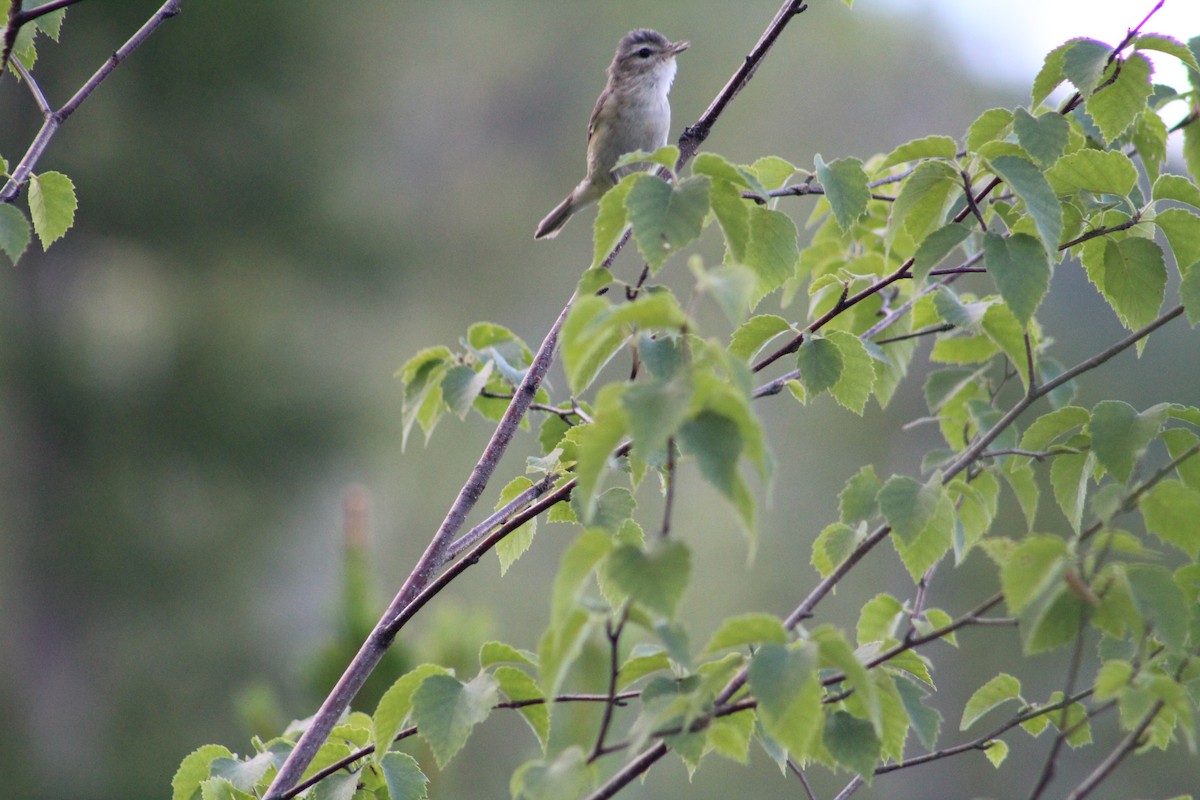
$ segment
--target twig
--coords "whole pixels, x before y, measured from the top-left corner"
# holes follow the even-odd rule
[[[512,500],[451,544],[446,551],[446,560],[453,560],[470,547],[495,526],[508,520],[514,513],[523,508],[550,489],[559,476],[552,473],[547,475],[539,482],[529,487]]]
[[[43,111],[43,124],[23,157],[14,169],[7,183],[0,192],[0,202],[11,202],[16,198],[60,126],[115,69],[166,20],[178,14],[182,0],[167,0],[128,41],[115,51],[104,63],[81,87],[69,101],[56,111],[50,111],[48,102]],[[55,4],[51,3],[25,13],[46,13],[41,10]]]

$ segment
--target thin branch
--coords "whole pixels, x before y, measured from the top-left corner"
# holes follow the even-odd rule
[[[1142,495],[1170,474],[1183,462],[1200,452],[1200,441],[1170,461],[1143,482],[1126,497],[1116,513],[1128,513],[1137,507],[1137,502]],[[1099,520],[1080,533],[1079,538],[1081,542],[1090,538],[1106,526],[1106,520]]]
[[[529,487],[512,500],[451,544],[447,549],[446,560],[453,560],[474,544],[494,527],[507,521],[514,513],[523,508],[549,490],[560,476],[552,473],[547,475],[539,482]]]
[[[182,0],[167,0],[130,38],[108,58],[92,77],[88,79],[72,98],[57,111],[46,115],[43,124],[21,160],[14,169],[9,180],[0,192],[0,202],[11,202],[16,198],[59,127],[116,68],[166,20],[178,14]]]
[[[19,59],[13,61],[12,65],[21,79],[25,82],[34,98],[35,103],[44,118],[54,113],[52,108],[37,82]]]
[[[786,761],[787,766],[799,780],[805,792],[806,797],[810,800],[817,800],[816,796],[811,787],[802,769],[790,756]]]
[[[1089,231],[1059,246],[1058,250],[1065,250],[1094,238],[1116,232],[1128,229],[1133,227],[1139,223],[1141,217],[1140,213],[1136,213],[1128,220],[1119,224],[1107,227],[1103,227]]]
[[[663,519],[660,530],[660,538],[666,539],[670,531],[675,495],[676,468],[675,439],[672,435],[667,441],[666,488],[664,503]]]
[[[931,326],[905,334],[898,335],[877,340],[873,343],[877,345],[883,345],[926,336],[955,329],[957,325],[948,322]]]
[[[630,607],[627,603],[622,609],[619,622],[614,626],[610,619],[606,624],[606,635],[609,641],[610,659],[608,695],[600,727],[592,753],[588,760],[590,764],[599,758],[606,752],[605,743],[617,703],[617,688],[620,668],[619,653],[620,639],[627,621]]]

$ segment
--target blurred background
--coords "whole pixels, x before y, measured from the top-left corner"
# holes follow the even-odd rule
[[[35,242],[18,267],[0,266],[0,769],[9,798],[161,798],[180,759],[209,741],[246,753],[250,736],[312,713],[357,637],[408,574],[492,429],[477,416],[443,422],[426,448],[419,436],[401,453],[399,366],[421,347],[455,343],[474,320],[506,324],[535,347],[590,259],[590,211],[552,242],[533,242],[533,226],[583,175],[586,122],[617,39],[633,26],[691,40],[672,95],[676,130],[699,116],[776,11],[778,2],[464,3],[292,3],[187,3],[65,123],[37,168],[69,174],[80,196],[76,226],[46,254]],[[1071,36],[1090,35],[1114,43],[1153,6],[1149,1],[859,0],[853,12],[833,0],[812,0],[704,146],[740,162],[771,153],[810,166],[814,154],[865,157],[927,133],[959,135],[984,108],[1024,103],[1042,54]],[[781,396],[762,408],[780,467],[772,506],[762,514],[759,557],[750,565],[734,520],[693,475],[682,483],[676,528],[696,553],[686,620],[698,647],[723,616],[756,608],[786,614],[815,581],[808,561],[811,538],[836,516],[835,492],[861,464],[914,474],[935,431],[900,427],[925,411],[917,373],[887,409],[858,418],[823,400],[803,409]],[[473,660],[478,643],[492,636],[532,649],[547,615],[549,579],[571,531],[544,525],[534,546],[501,581],[495,559],[484,560],[412,624],[392,669],[415,657]],[[58,47],[43,40],[35,73],[53,103],[61,104],[159,5],[130,0],[72,7]],[[1116,395],[1140,407],[1160,399],[1200,403],[1197,370],[1178,368],[1184,347],[1194,363],[1195,335],[1178,322],[1156,337],[1140,360],[1128,352],[1079,387],[1081,404]],[[938,651],[944,743],[958,742],[956,705],[1000,667],[1021,675],[1034,700],[1060,685],[1061,653],[1020,664],[1016,634],[988,629],[959,636],[994,638],[986,653]],[[480,728],[452,770],[435,778],[433,797],[506,796],[510,771],[537,749],[517,718],[497,715]],[[993,770],[979,753],[881,779],[860,798],[1000,797],[1026,791],[1028,771]],[[678,760],[661,764],[630,798],[800,794],[758,751],[749,767],[707,761],[692,786]],[[1057,270],[1051,304],[1040,314],[1070,364],[1121,334],[1115,318],[1071,265]],[[1176,752],[1127,762],[1102,797],[1167,796],[1193,789],[1197,763]],[[847,625],[875,591],[912,592],[885,547],[821,608],[822,618]],[[0,153],[15,165],[41,123],[27,89],[8,74],[0,82]],[[957,613],[993,591],[991,572],[975,555],[960,570],[942,569],[930,601]],[[1185,39],[1200,33],[1200,9],[1186,0],[1171,0],[1147,29]],[[1012,760],[1035,767],[1044,743],[1012,735]],[[482,509],[533,449],[522,441],[507,458]],[[351,562],[357,594],[346,589],[345,530],[372,555]],[[1100,755],[1093,748],[1062,763],[1065,783]],[[822,797],[846,781],[815,769],[811,779]],[[811,207],[798,199],[788,208],[801,223]],[[628,278],[638,267],[627,253],[616,269]],[[707,238],[700,248],[712,262],[721,255]],[[1060,525],[1047,499],[1047,525]]]

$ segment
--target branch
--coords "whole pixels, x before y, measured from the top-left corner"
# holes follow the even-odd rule
[[[128,41],[115,51],[70,100],[57,111],[47,112],[49,105],[43,110],[44,122],[24,156],[14,169],[9,180],[0,192],[0,202],[10,203],[18,196],[21,187],[28,179],[59,127],[116,68],[121,63],[164,22],[178,13],[182,0],[167,0]],[[25,13],[37,16],[67,5],[71,3],[50,3]],[[6,30],[6,38],[12,27],[12,16],[11,11],[9,26]]]

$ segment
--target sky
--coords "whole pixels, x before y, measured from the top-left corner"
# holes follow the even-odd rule
[[[1136,26],[1155,5],[1156,0],[855,0],[855,12],[883,11],[892,14],[934,17],[951,35],[951,40],[971,61],[974,68],[982,75],[1029,83],[1037,72],[1046,53],[1071,38],[1084,36],[1115,45],[1130,27]],[[1200,35],[1200,0],[1165,0],[1141,31],[1165,34],[1182,41]],[[1163,54],[1152,52],[1147,54],[1155,64],[1154,80],[1183,90],[1187,85],[1185,73],[1178,61]],[[1011,58],[996,59],[994,54],[1011,50]]]

